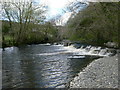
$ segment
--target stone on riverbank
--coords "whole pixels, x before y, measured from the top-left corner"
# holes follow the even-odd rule
[[[116,55],[117,56],[109,57],[101,58],[94,61],[87,66],[83,71],[78,74],[79,75],[75,77],[73,81],[70,82],[70,88],[118,88],[118,56]]]

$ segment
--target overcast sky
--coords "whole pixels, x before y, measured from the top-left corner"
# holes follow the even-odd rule
[[[118,1],[116,0],[2,0],[0,1],[9,2],[13,2],[24,1],[28,2],[26,1],[31,1],[35,3],[33,4],[39,4],[37,5],[41,4],[45,5],[47,10],[48,10],[46,14],[47,20],[51,19],[52,18],[56,18],[56,16],[60,15],[58,16],[62,15],[61,16],[60,20],[61,18],[61,22],[57,22],[58,25],[66,23],[73,12],[67,11],[67,9],[65,13],[63,10],[65,10],[66,7],[69,3],[78,1],[83,2],[94,2],[103,1],[101,2],[105,1],[103,2],[107,1],[105,2],[112,1]],[[82,4],[79,10],[83,8]]]
[[[96,2],[100,1],[105,2],[118,1],[116,0],[33,0],[37,3],[38,3],[46,5],[48,10],[47,15],[46,13],[47,19],[49,19],[54,18],[59,15],[61,15],[61,19],[60,17],[61,21],[62,22],[57,22],[58,26],[60,24],[62,24],[66,23],[73,12],[70,12],[66,10],[66,13],[63,11],[69,3],[78,1],[83,2]],[[79,10],[81,10],[83,8],[85,8],[81,5],[80,9]]]
[[[58,17],[56,16],[62,16],[60,17],[61,21],[62,22],[57,22],[58,25],[61,24],[65,23],[69,18],[71,15],[73,13],[66,10],[65,9],[68,4],[72,2],[79,1],[87,1],[85,0],[0,0],[3,2],[14,2],[12,3],[19,2],[23,2],[21,1],[30,2],[31,1],[35,3],[33,4],[40,5],[41,4],[46,6],[47,11],[46,15],[46,19],[48,20],[54,18]],[[64,10],[67,12],[62,11]]]
[[[38,3],[46,5],[48,10],[47,15],[46,13],[47,19],[49,19],[54,18],[59,15],[61,15],[60,20],[62,22],[57,22],[57,25],[59,25],[63,24],[67,22],[72,13],[73,12],[70,12],[66,10],[66,12],[62,11],[65,10],[66,7],[69,3],[77,1],[84,1],[82,0],[35,0],[36,3]]]

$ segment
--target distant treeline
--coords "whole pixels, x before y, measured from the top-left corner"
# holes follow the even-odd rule
[[[114,2],[116,3],[110,2],[106,2],[108,3],[99,2],[101,3],[90,3],[86,8],[81,11],[75,16],[69,20],[66,26],[67,33],[63,36],[66,37],[66,35],[68,39],[75,41],[79,41],[91,44],[98,45],[104,45],[104,43],[109,42],[113,42],[117,43],[117,46],[120,47],[120,38],[119,40],[120,31],[118,27],[118,15],[120,14],[119,5],[120,3]]]
[[[49,42],[53,43],[51,42],[55,42],[59,40],[58,34],[58,30],[56,26],[55,28],[51,23],[48,22],[44,24],[35,24],[31,23],[29,27],[29,29],[26,29],[21,32],[20,37],[18,32],[20,27],[19,28],[19,23],[13,22],[12,23],[13,26],[11,30],[9,24],[9,21],[2,21],[2,39],[3,39],[2,41],[3,47],[12,46],[17,46],[27,44],[36,44]]]

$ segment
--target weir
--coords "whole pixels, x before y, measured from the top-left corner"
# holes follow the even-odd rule
[[[75,46],[73,45],[71,45],[63,48],[67,49],[69,52],[73,52],[75,56],[76,55],[88,55],[101,56],[107,57],[112,56],[113,56],[118,52],[114,49],[107,48],[97,47],[89,45],[85,47],[84,45],[81,45],[80,48],[75,48]]]

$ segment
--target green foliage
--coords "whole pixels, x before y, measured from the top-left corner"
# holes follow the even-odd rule
[[[79,41],[88,43],[93,44],[102,45],[106,42],[111,41],[118,43],[118,10],[119,12],[118,8],[118,4],[117,2],[115,3],[110,2],[106,3],[90,3],[88,7],[85,9],[79,12],[75,17],[70,19],[68,22],[67,26],[66,27],[68,28],[68,32],[71,32],[71,36],[69,38],[73,40],[79,40]]]
[[[93,23],[93,20],[90,18],[85,18],[80,22],[80,26],[83,27],[87,26]]]
[[[8,24],[4,23],[2,23],[2,33],[9,33],[10,29],[8,28],[10,28]]]
[[[57,28],[53,26],[50,22],[48,22],[44,24],[32,24],[32,22],[28,28],[27,27],[27,32],[24,31],[23,35],[22,33],[22,38],[23,42],[20,44],[34,44],[43,43],[50,42],[54,42],[58,40],[57,35],[58,37],[58,32]],[[17,33],[19,25],[18,23],[13,22],[11,23],[15,25],[13,29],[12,27],[12,30],[10,30],[9,23],[8,21],[2,21],[2,32],[5,34],[1,35],[4,37],[4,43],[7,47],[8,46],[18,45],[16,41],[18,40],[16,40],[18,36],[13,33]]]

